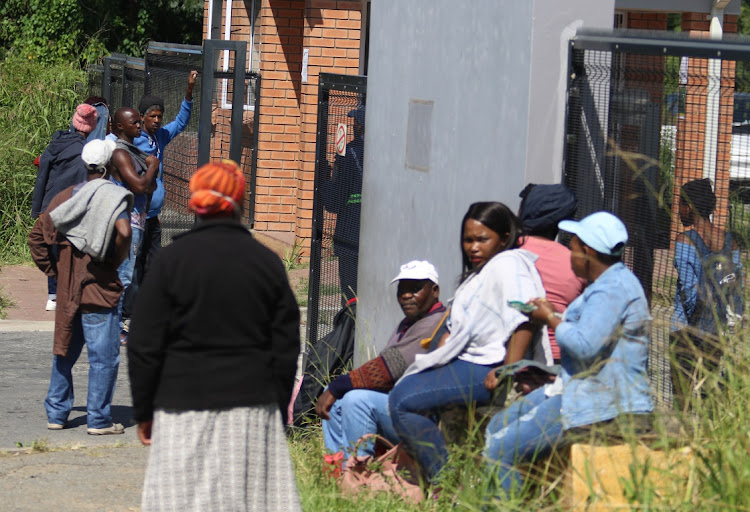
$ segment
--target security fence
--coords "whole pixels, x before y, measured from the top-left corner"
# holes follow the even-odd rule
[[[318,112],[313,230],[311,248],[308,311],[308,343],[312,344],[332,330],[333,319],[344,303],[356,296],[361,200],[364,154],[364,135],[366,92],[366,77],[321,73],[319,81]]]
[[[175,235],[190,228],[195,220],[187,208],[189,180],[199,163],[199,133],[204,133],[209,140],[203,161],[234,157],[244,170],[248,184],[244,205],[243,223],[251,227],[254,220],[254,196],[257,138],[257,121],[260,79],[259,75],[240,70],[243,94],[238,109],[241,126],[235,131],[230,124],[235,99],[232,95],[234,76],[231,67],[234,63],[234,52],[231,63],[226,54],[216,59],[213,51],[210,59],[205,58],[203,47],[199,46],[153,42],[147,47],[145,60],[115,53],[106,58],[103,65],[89,66],[88,94],[103,97],[107,100],[112,114],[122,106],[137,108],[141,98],[148,94],[164,99],[164,124],[171,122],[180,110],[190,70],[198,70],[200,74],[193,91],[193,102],[190,120],[182,133],[173,139],[164,153],[164,166],[165,202],[161,213],[163,244],[168,244]],[[201,128],[201,108],[207,108],[209,113],[205,127]],[[208,88],[208,106],[203,106],[204,88]],[[239,49],[246,47],[246,43],[230,42]],[[222,42],[206,41],[209,48]],[[236,149],[230,154],[230,145]]]
[[[682,224],[678,209],[680,187],[691,180],[710,178],[718,201],[712,217],[713,223],[731,233],[741,250],[742,259],[747,261],[750,232],[750,45],[741,41],[717,41],[628,32],[584,32],[571,39],[564,178],[579,198],[578,219],[598,210],[608,210],[619,216],[627,225],[630,237],[624,260],[641,281],[649,299],[653,316],[650,374],[659,401],[668,404],[671,398],[669,343],[670,323],[674,312],[678,271],[675,265],[675,238],[690,227]]]

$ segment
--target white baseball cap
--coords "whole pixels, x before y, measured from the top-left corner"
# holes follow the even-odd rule
[[[431,281],[435,284],[438,284],[438,275],[437,271],[433,265],[427,261],[413,260],[401,266],[399,273],[391,282],[391,284],[401,280],[422,280],[426,279]]]
[[[94,139],[86,144],[83,148],[81,154],[81,158],[88,168],[97,169],[103,169],[111,158],[116,146],[116,142],[109,140],[104,140]]]

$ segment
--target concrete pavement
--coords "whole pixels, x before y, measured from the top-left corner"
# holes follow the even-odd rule
[[[54,326],[54,313],[43,311],[46,300],[46,277],[34,267],[12,266],[0,268],[0,287],[17,305],[7,311],[9,319],[0,321],[0,497],[0,511],[29,512],[42,510],[71,511],[136,511],[140,509],[140,497],[148,452],[138,441],[132,420],[126,353],[122,348],[120,367],[112,408],[113,419],[127,427],[124,435],[92,436],[86,433],[86,404],[88,365],[85,348],[73,371],[75,395],[75,406],[67,428],[60,431],[46,430],[47,420],[43,404],[49,382],[52,357],[52,333]]]

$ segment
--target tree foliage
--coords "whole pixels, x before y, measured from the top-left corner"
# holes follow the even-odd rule
[[[4,0],[0,6],[0,52],[12,52],[44,64],[68,61],[72,58],[77,59],[82,63],[94,61],[111,52],[118,52],[141,57],[149,40],[154,40],[179,43],[200,44],[202,32],[203,0]]]

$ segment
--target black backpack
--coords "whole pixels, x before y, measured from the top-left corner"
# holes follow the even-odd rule
[[[709,249],[696,231],[691,230],[684,233],[692,242],[701,259],[703,272],[698,285],[698,299],[695,309],[689,319],[689,324],[711,334],[716,334],[730,330],[741,321],[743,311],[742,290],[742,277],[741,266],[735,263],[732,258],[732,237],[731,233],[726,233],[724,245],[720,251],[714,253]]]
[[[314,415],[313,409],[317,400],[333,376],[342,373],[350,368],[354,350],[354,345],[356,314],[356,300],[353,300],[337,313],[334,318],[332,331],[309,348],[305,357],[305,370],[301,386],[293,404],[293,424],[298,427],[303,425],[307,419]]]

